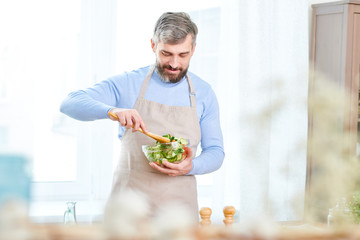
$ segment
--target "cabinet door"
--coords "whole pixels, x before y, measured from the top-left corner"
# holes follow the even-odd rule
[[[348,61],[350,66],[348,76],[349,74],[349,88],[351,95],[349,103],[350,108],[349,121],[349,128],[351,133],[354,133],[349,136],[349,141],[351,153],[355,154],[358,157],[360,154],[360,149],[359,116],[359,83],[360,61],[360,5],[352,5],[349,11],[353,14],[349,15],[349,20],[352,24],[348,26],[350,30],[352,29],[349,34],[350,42],[352,47],[348,49],[349,55]]]
[[[309,82],[309,114],[307,188],[308,211],[317,211],[317,215],[325,221],[329,207],[333,207],[335,199],[343,196],[350,190],[343,180],[351,178],[344,170],[348,168],[351,159],[356,158],[357,134],[358,129],[359,89],[360,39],[360,5],[351,3],[337,3],[331,4],[315,5],[313,9],[313,20],[310,57],[313,75],[311,75]],[[311,100],[315,95],[318,100],[317,108],[311,108],[313,103]],[[328,107],[330,111],[323,115],[324,111],[320,107]],[[328,92],[323,92],[331,85],[335,87]],[[325,81],[325,85],[319,86],[320,79]]]
[[[332,178],[332,169],[327,169],[340,159],[337,157],[341,154],[339,148],[343,141],[341,140],[346,131],[345,126],[348,118],[345,113],[344,105],[332,106],[337,101],[333,99],[340,97],[342,93],[345,93],[347,84],[345,72],[346,67],[347,47],[346,43],[347,29],[347,4],[337,4],[333,5],[326,4],[313,6],[313,20],[310,57],[311,65],[309,83],[309,120],[308,143],[307,187],[306,197],[308,214],[314,215],[320,221],[326,221],[328,210],[332,204],[327,182]]]

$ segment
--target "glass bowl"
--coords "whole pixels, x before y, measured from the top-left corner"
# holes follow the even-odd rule
[[[177,142],[161,143],[157,143],[153,145],[144,145],[142,146],[142,150],[149,162],[154,162],[160,165],[161,165],[163,160],[167,160],[169,162],[174,163],[178,163],[180,162],[184,159],[186,155],[185,150],[184,148],[188,146],[188,141],[183,143]]]

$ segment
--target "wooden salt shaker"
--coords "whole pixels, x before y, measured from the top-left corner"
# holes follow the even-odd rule
[[[206,207],[202,207],[204,208],[201,208],[199,212],[200,212],[201,219],[200,223],[202,226],[206,226],[211,224],[211,220],[210,219],[212,212],[211,208]]]
[[[233,224],[235,220],[234,221],[234,216],[236,211],[234,207],[232,206],[225,206],[223,210],[224,216],[225,217],[223,221],[225,225],[225,226],[229,227]]]

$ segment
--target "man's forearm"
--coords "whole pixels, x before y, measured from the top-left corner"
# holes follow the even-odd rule
[[[222,148],[218,146],[214,146],[208,148],[202,152],[199,156],[193,159],[193,166],[192,170],[187,174],[190,175],[197,175],[209,173],[218,170],[221,166],[223,162],[225,156],[224,152]]]

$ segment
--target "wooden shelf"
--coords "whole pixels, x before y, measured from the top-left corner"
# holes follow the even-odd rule
[[[271,233],[260,227],[254,228],[251,230],[239,230],[245,226],[239,225],[234,225],[230,228],[220,225],[199,226],[201,225],[192,228],[184,229],[178,229],[171,234],[167,235],[168,239],[174,239],[181,236],[181,234],[195,240],[213,240],[232,239],[243,240],[254,239],[263,240],[267,239],[282,240],[317,240],[340,239],[344,240],[351,239],[359,239],[360,234],[360,230],[359,226],[350,226],[347,228],[342,228],[335,231],[326,227],[316,227],[308,225],[303,225],[294,227],[288,226],[273,226]],[[110,235],[105,231],[105,227],[101,225],[73,225],[69,226],[61,225],[32,225],[28,233],[30,233],[33,238],[30,239],[45,240],[71,240],[103,240],[108,239],[115,240],[126,239],[124,238]],[[139,236],[133,236],[129,239],[149,240],[156,238],[149,232],[147,233],[139,233]]]

